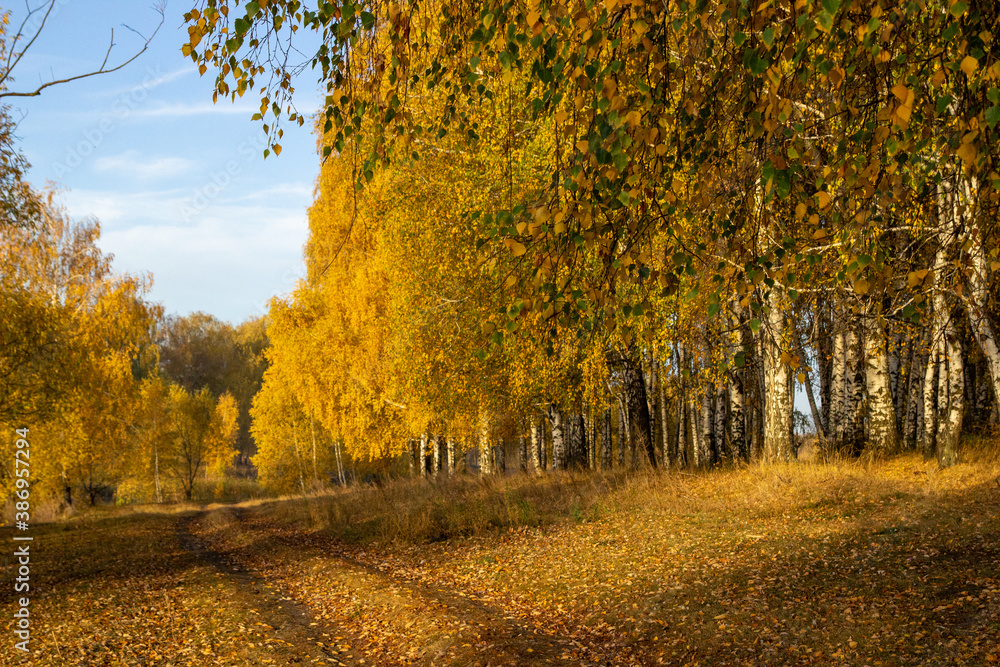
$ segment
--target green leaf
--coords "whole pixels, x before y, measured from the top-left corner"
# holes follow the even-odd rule
[[[953,16],[957,18],[967,11],[968,5],[964,2],[959,1],[955,3],[951,6],[950,11]]]
[[[753,318],[749,323],[751,330],[755,333],[757,333],[760,327],[761,321],[757,318]]]
[[[765,28],[762,34],[762,39],[766,45],[770,48],[772,46],[774,39],[774,30],[772,26],[767,26],[769,27]]]
[[[985,111],[985,117],[986,121],[990,128],[994,128],[1000,120],[1000,106],[992,106]]]
[[[708,317],[714,317],[718,313],[721,308],[720,302],[714,302],[709,304],[708,309]]]
[[[766,58],[761,58],[755,50],[751,49],[744,52],[743,62],[744,66],[754,75],[761,75],[767,70],[769,63]]]
[[[746,34],[742,32],[735,33],[733,38],[734,46],[738,48],[746,41]]]

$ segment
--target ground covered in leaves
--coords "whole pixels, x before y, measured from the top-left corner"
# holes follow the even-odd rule
[[[1000,662],[1000,474],[993,455],[945,471],[910,455],[882,464],[797,465],[717,471],[703,474],[561,475],[550,479],[447,483],[419,482],[313,498],[207,509],[196,513],[89,517],[36,528],[32,555],[32,665],[222,665],[291,664],[440,665],[987,665]],[[0,665],[20,664],[9,630]],[[0,614],[12,619],[13,593],[1,593]]]

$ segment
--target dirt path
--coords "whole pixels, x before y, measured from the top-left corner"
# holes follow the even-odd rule
[[[264,579],[234,562],[224,554],[211,548],[206,542],[195,535],[191,528],[206,514],[202,512],[181,517],[174,526],[179,544],[202,563],[216,570],[246,595],[248,610],[256,615],[266,642],[282,643],[288,661],[294,664],[324,664],[349,665],[364,664],[355,648],[359,642],[345,631],[316,621],[307,606],[283,595]]]
[[[244,576],[258,588],[266,581],[282,592],[277,596],[297,599],[287,607],[297,614],[307,609],[319,617],[335,619],[340,626],[352,630],[370,650],[369,664],[488,665],[582,664],[568,656],[569,641],[550,635],[467,593],[438,582],[432,585],[416,581],[341,553],[336,544],[305,535],[272,530],[267,525],[258,525],[248,513],[237,511],[229,514],[230,523],[203,535],[202,549],[224,567],[235,568],[234,576]],[[243,540],[230,539],[239,533]]]

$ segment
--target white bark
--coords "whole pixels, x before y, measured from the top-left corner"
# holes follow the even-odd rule
[[[563,470],[566,466],[566,452],[564,432],[563,417],[562,413],[554,406],[550,406],[548,414],[552,436],[552,467],[556,470]]]
[[[531,454],[530,456],[532,472],[536,475],[541,473],[543,469],[542,460],[542,449],[544,445],[544,427],[541,422],[536,419],[538,418],[533,418],[531,426]]]
[[[701,431],[699,459],[703,465],[710,465],[714,463],[716,458],[714,408],[714,386],[710,383],[705,383],[703,390],[701,404]]]
[[[781,360],[786,334],[785,312],[780,296],[776,290],[772,290],[768,299],[767,327],[764,331],[764,359],[765,395],[764,440],[762,448],[763,458],[768,461],[789,461],[792,453],[792,431],[793,397],[791,381],[792,377],[789,365]]]
[[[420,435],[418,454],[418,462],[417,460],[419,475],[421,478],[425,478],[427,471],[427,463],[426,459],[428,439],[427,433]]]
[[[1000,405],[1000,348],[996,333],[986,310],[989,280],[987,259],[981,236],[977,236],[973,241],[971,253],[971,269],[968,279],[968,296],[966,300],[966,307],[973,334],[985,358],[994,399],[996,405]]]
[[[493,475],[494,471],[494,450],[490,441],[490,416],[484,411],[480,414],[479,437],[479,471],[481,476]]]
[[[831,438],[840,446],[843,442],[845,434],[845,394],[846,388],[847,366],[846,335],[842,330],[834,335],[830,396],[831,405],[829,413],[828,432]]]
[[[726,441],[727,411],[727,403],[728,391],[726,383],[720,382],[716,385],[716,390],[714,410],[714,429],[715,455],[720,461],[727,457],[731,456],[731,452]]]
[[[890,456],[898,452],[900,443],[891,384],[890,356],[887,350],[888,344],[882,323],[876,318],[865,327],[866,376],[869,432],[867,450],[870,455],[877,457]]]

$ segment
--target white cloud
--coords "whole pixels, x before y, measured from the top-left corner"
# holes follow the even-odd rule
[[[147,67],[141,82],[115,88],[101,89],[91,95],[102,98],[117,97],[146,90],[150,90],[186,75],[193,74],[197,69],[193,66],[187,66],[165,73],[161,73],[160,66],[156,65]]]
[[[142,118],[181,117],[210,114],[216,115],[221,114],[241,114],[250,117],[259,110],[247,105],[236,105],[225,101],[217,104],[202,102],[161,104],[152,108],[140,108],[130,112],[132,116]]]
[[[93,167],[96,171],[107,172],[119,172],[137,177],[141,179],[160,179],[172,177],[189,171],[196,165],[195,161],[177,157],[144,157],[138,150],[129,150],[117,155],[97,158],[93,163]]]
[[[162,303],[167,312],[186,312],[201,310],[234,322],[265,313],[267,302],[272,296],[289,293],[303,274],[302,248],[309,233],[304,203],[274,200],[273,205],[227,203],[220,200],[214,201],[186,222],[180,216],[180,204],[190,192],[181,188],[124,194],[110,191],[69,191],[62,197],[72,217],[95,215],[102,223],[101,248],[114,255],[115,270],[135,274],[152,273],[154,286],[148,298]]]
[[[211,313],[224,320],[235,322],[266,313],[268,301],[272,296],[289,293],[304,272],[301,256],[307,230],[304,215],[272,214],[265,220],[248,220],[244,218],[208,219],[189,227],[173,225],[128,227],[104,232],[100,244],[104,250],[115,255],[115,270],[133,273],[151,272],[154,286],[148,298],[162,303],[167,313],[199,310]]]

